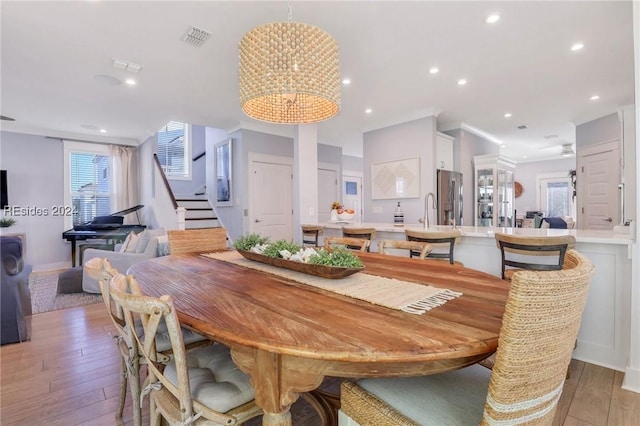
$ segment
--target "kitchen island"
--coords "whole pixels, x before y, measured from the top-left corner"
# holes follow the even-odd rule
[[[631,252],[634,241],[629,234],[620,234],[608,231],[571,229],[495,228],[468,226],[457,227],[462,233],[461,241],[455,248],[455,259],[468,267],[490,273],[497,276],[501,276],[501,255],[495,241],[495,232],[519,235],[535,236],[572,235],[576,236],[576,249],[585,255],[594,263],[596,270],[591,284],[578,338],[578,343],[573,355],[576,359],[624,372],[627,366],[630,350],[631,312],[640,308],[640,306],[631,306],[632,281],[631,276]],[[422,224],[408,224],[404,226],[395,226],[391,223],[324,223],[324,237],[341,235],[343,226],[376,228],[376,236],[371,245],[371,251],[377,251],[377,239],[404,239],[404,229],[425,230]],[[453,229],[449,226],[432,226],[429,230]]]

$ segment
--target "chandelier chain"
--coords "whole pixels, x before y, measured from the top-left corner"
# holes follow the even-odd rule
[[[288,5],[288,22],[291,23],[292,21],[292,10],[291,3],[289,0]]]

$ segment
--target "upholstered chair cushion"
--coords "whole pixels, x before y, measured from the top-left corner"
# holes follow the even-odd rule
[[[348,410],[353,407],[359,411],[366,410],[371,421],[369,424],[412,424],[392,418],[393,414],[385,409],[385,405],[393,407],[397,411],[418,424],[449,425],[477,425],[482,417],[491,371],[477,364],[466,368],[442,374],[407,378],[369,379],[358,380],[358,385],[372,395],[385,401],[386,403],[378,404],[356,386],[351,388],[349,381],[342,391],[342,406]],[[368,399],[368,403],[362,404]]]
[[[217,343],[212,345],[188,352],[186,358],[192,397],[199,402],[219,412],[226,412],[254,399],[254,391],[249,382],[249,377],[244,373],[233,363],[229,348]],[[177,385],[175,362],[171,360],[165,368],[164,373],[168,380]]]
[[[171,349],[171,344],[169,334],[165,323],[161,322],[158,326],[158,330],[156,334],[156,350],[159,352],[163,352]],[[183,327],[181,328],[184,344],[187,346],[193,343],[202,341],[206,339],[205,337],[189,329]],[[144,337],[144,330],[140,322],[136,320],[136,333],[141,337],[141,341]]]

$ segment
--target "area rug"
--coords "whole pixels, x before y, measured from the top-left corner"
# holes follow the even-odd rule
[[[49,271],[47,272],[32,272],[29,277],[29,287],[31,295],[32,313],[36,314],[55,310],[71,308],[84,305],[102,302],[102,296],[95,294],[83,293],[57,294],[58,275],[64,271]]]

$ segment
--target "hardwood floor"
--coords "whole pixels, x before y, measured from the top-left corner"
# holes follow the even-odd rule
[[[114,425],[119,389],[119,356],[109,333],[112,327],[101,303],[34,315],[32,322],[32,341],[0,347],[0,422],[3,426],[16,425]],[[574,360],[570,367],[571,372],[558,407],[554,425],[575,426],[640,426],[640,394],[621,390],[622,373]],[[317,426],[320,421],[300,399],[292,410],[296,412],[294,425]],[[132,424],[130,399],[128,396],[123,421],[126,426]],[[148,414],[142,420],[148,424]],[[260,424],[255,420],[251,425]]]

